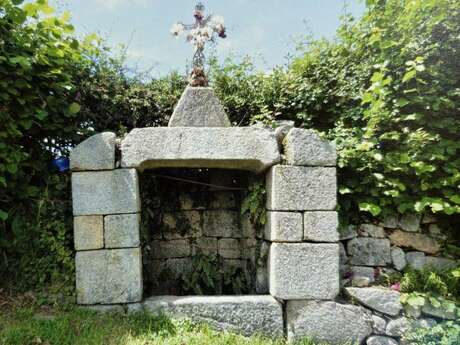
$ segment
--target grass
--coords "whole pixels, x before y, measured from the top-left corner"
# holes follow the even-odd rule
[[[286,345],[285,341],[281,339],[274,340],[261,337],[254,337],[248,338],[231,333],[225,332],[220,333],[212,330],[205,325],[194,325],[186,321],[172,321],[165,318],[154,317],[143,313],[130,315],[120,314],[97,314],[91,311],[74,308],[38,309],[34,307],[21,306],[0,311],[0,345],[161,345],[280,345]],[[308,340],[304,340],[297,345],[320,345]]]

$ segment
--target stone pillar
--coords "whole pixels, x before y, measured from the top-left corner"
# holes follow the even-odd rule
[[[269,286],[270,294],[277,298],[288,301],[288,305],[296,300],[332,300],[339,294],[339,255],[338,216],[335,210],[337,202],[336,161],[335,145],[323,140],[313,131],[293,128],[283,140],[284,152],[284,165],[274,165],[267,174],[267,205],[268,219],[265,231],[265,237],[271,244],[269,259]],[[286,315],[289,323],[290,315]]]
[[[115,133],[102,133],[89,138],[74,149],[71,154],[72,188],[76,258],[76,271],[77,303],[87,305],[141,302],[143,290],[142,267],[139,230],[140,216],[140,201],[137,171],[133,169],[115,169]]]

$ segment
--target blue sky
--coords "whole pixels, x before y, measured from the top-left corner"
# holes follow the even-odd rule
[[[239,57],[247,55],[252,56],[260,69],[268,69],[284,63],[288,54],[294,52],[295,41],[308,32],[315,37],[332,37],[339,24],[339,16],[344,13],[345,4],[348,12],[358,17],[364,12],[364,3],[359,0],[203,0],[208,13],[218,14],[224,16],[228,33],[228,39],[218,41],[216,52],[221,59],[229,55]],[[192,47],[181,38],[175,39],[168,32],[175,21],[193,22],[192,12],[196,2],[190,0],[51,0],[51,4],[61,10],[69,10],[72,14],[72,22],[75,26],[78,34],[97,32],[107,39],[111,45],[123,44],[127,45],[127,64],[132,67],[137,67],[141,70],[151,69],[153,75],[162,75],[172,70],[185,71],[185,67],[192,54]]]

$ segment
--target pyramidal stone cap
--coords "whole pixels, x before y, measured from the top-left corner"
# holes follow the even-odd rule
[[[230,127],[231,124],[220,101],[216,96],[212,88],[208,87],[192,87],[188,86],[185,90],[180,99],[169,122],[169,127]]]

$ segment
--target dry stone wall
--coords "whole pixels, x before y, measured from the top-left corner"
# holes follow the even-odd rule
[[[450,268],[459,264],[455,260],[442,256],[440,252],[442,244],[445,239],[434,216],[427,216],[423,218],[415,215],[407,215],[397,219],[387,219],[382,222],[368,223],[357,225],[352,225],[340,231],[341,263],[341,271],[344,278],[342,284],[346,286],[366,287],[378,281],[382,276],[402,271],[409,266],[415,269],[420,269],[431,267],[437,269]]]

